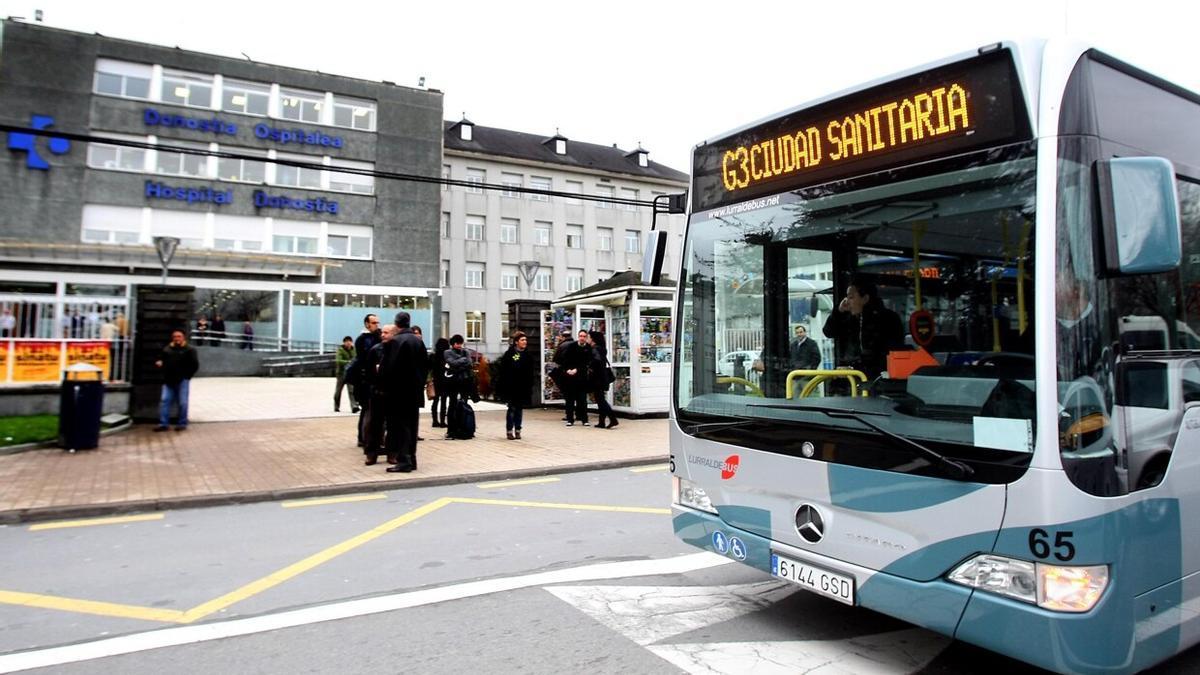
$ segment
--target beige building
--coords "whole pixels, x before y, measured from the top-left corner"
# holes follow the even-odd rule
[[[507,299],[528,298],[551,301],[629,269],[641,270],[643,238],[652,226],[652,208],[618,201],[650,201],[661,195],[681,193],[688,188],[687,174],[652,161],[642,147],[631,151],[569,139],[561,135],[546,136],[479,126],[465,120],[445,123],[443,177],[467,184],[442,187],[440,286],[443,335],[463,334],[471,347],[488,354],[502,353],[507,342]],[[685,216],[659,213],[656,226],[669,232],[664,270],[671,271],[679,259]],[[498,185],[502,189],[484,189],[469,184]],[[614,199],[609,202],[580,198],[573,195]],[[563,193],[551,196],[528,190]]]

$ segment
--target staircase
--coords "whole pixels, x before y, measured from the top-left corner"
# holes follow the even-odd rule
[[[333,376],[335,360],[333,353],[317,354],[284,354],[262,358],[260,374],[269,377],[310,377]]]

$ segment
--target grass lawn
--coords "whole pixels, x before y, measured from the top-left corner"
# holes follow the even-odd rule
[[[58,431],[58,417],[54,415],[34,415],[32,416],[0,417],[0,447],[56,439]]]

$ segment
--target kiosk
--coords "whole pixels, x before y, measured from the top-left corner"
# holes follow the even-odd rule
[[[674,281],[664,277],[657,286],[643,285],[640,272],[624,271],[606,280],[558,299],[542,314],[542,403],[562,403],[562,397],[550,376],[554,367],[553,358],[558,336],[564,331],[576,332],[580,329],[604,333],[610,363],[616,378],[609,390],[608,400],[616,411],[634,415],[665,413],[669,411],[673,352],[673,311],[676,289]]]

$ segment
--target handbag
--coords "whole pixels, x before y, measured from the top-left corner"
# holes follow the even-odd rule
[[[434,384],[432,380],[428,380],[425,386],[425,393],[428,400],[434,400],[436,396]]]
[[[616,378],[613,370],[611,367],[607,367],[605,377],[608,384],[614,383]]]

